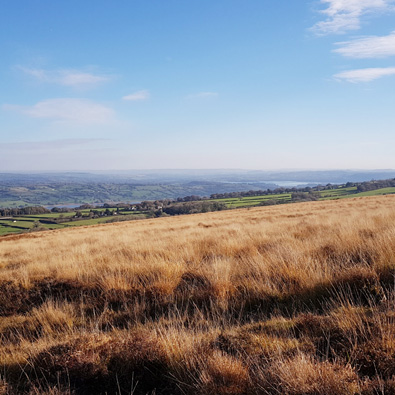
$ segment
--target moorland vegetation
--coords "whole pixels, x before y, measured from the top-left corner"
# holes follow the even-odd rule
[[[328,201],[310,202],[207,213],[48,231],[0,238],[0,393],[9,394],[285,394],[293,395],[360,394],[395,394],[395,209],[395,195]]]

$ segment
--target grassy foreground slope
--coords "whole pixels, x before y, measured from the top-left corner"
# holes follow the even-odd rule
[[[395,195],[264,207],[59,230],[0,238],[0,393],[63,394],[130,394],[395,394],[395,388]]]

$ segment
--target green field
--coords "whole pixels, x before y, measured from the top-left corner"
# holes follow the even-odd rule
[[[257,206],[264,202],[272,200],[287,201],[291,201],[291,193],[285,193],[283,194],[264,195],[260,196],[252,196],[236,198],[212,199],[208,200],[208,202],[217,202],[225,204],[229,208],[239,208],[246,207]]]
[[[21,230],[21,229],[10,227],[6,227],[1,225],[3,224],[0,224],[0,236],[2,236],[10,234],[15,234],[23,232]]]
[[[42,219],[56,219],[61,218],[62,215],[64,219],[65,218],[71,218],[75,216],[76,214],[76,212],[68,212],[66,213],[54,213],[42,214],[38,214],[26,216],[24,216],[25,218]],[[89,212],[89,210],[85,210],[88,212]]]
[[[0,235],[4,235],[12,233],[20,233],[30,231],[34,228],[36,223],[38,229],[58,229],[63,228],[67,226],[67,224],[47,224],[39,222],[37,218],[29,217],[17,217],[10,219],[0,219]]]
[[[68,227],[93,225],[109,221],[109,219],[113,217],[89,218],[89,210],[81,210],[84,216],[80,219],[75,219],[76,212],[62,213],[52,213],[36,215],[29,215],[10,218],[6,218],[0,219],[0,235],[4,235],[14,233],[18,233],[27,232],[35,230],[52,229],[59,229]],[[45,223],[45,221],[53,221],[60,220],[65,222],[53,223]],[[98,211],[102,211],[106,209],[98,209]]]
[[[352,187],[350,188],[342,188],[331,190],[318,192],[321,196],[319,200],[329,200],[345,198],[358,197],[375,196],[379,195],[394,194],[395,192],[395,187],[377,189],[375,190],[363,192],[357,192],[357,187]]]
[[[354,197],[358,197],[373,196],[378,195],[395,194],[395,187],[391,187],[393,188],[384,188],[376,190],[364,192],[361,192],[354,195]]]
[[[68,227],[85,226],[95,225],[118,220],[127,219],[142,219],[146,218],[146,214],[140,211],[120,211],[118,215],[100,217],[98,218],[89,218],[90,209],[78,210],[83,214],[80,219],[75,218],[77,212],[75,211],[60,213],[54,213],[36,214],[20,216],[16,216],[11,218],[0,218],[0,236],[4,235],[47,229],[59,229]],[[104,212],[107,208],[95,208],[91,210],[99,212]],[[113,207],[108,209],[113,212],[117,209]],[[55,223],[56,219],[60,222]],[[44,223],[47,221],[52,223]]]
[[[265,202],[271,201],[276,201],[279,203],[284,202],[291,202],[291,193],[284,193],[282,194],[277,194],[257,196],[252,196],[236,198],[232,198],[212,199],[207,201],[212,202],[217,202],[224,203],[229,209],[234,208],[238,208],[256,206],[260,205]],[[385,188],[364,192],[358,192],[356,187],[340,187],[340,188],[318,191],[314,192],[318,199],[319,200],[330,200],[346,198],[370,196],[390,194],[395,194],[395,188]]]
[[[357,193],[357,187],[351,187],[347,188],[344,187],[331,190],[326,190],[317,192],[320,196],[320,200],[337,198],[344,197],[351,197],[350,195]]]

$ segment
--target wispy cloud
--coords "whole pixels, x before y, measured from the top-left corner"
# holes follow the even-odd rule
[[[150,95],[149,91],[147,90],[141,90],[122,97],[123,100],[130,101],[143,101],[149,99]]]
[[[334,79],[343,80],[354,83],[365,82],[369,82],[386,76],[390,76],[395,75],[395,67],[389,67],[385,68],[371,68],[351,70],[345,71],[334,75]]]
[[[0,144],[0,150],[8,151],[13,150],[20,152],[21,150],[34,151],[46,151],[51,150],[70,149],[74,149],[77,147],[86,146],[90,146],[97,143],[107,142],[111,140],[106,139],[90,138],[82,138],[80,139],[63,139],[43,141],[28,141],[16,142],[4,143]]]
[[[212,98],[217,97],[220,95],[216,92],[212,92],[206,91],[205,92],[201,92],[194,94],[189,95],[186,97],[190,99],[193,98]]]
[[[365,37],[349,41],[336,43],[340,48],[334,50],[333,52],[338,53],[346,57],[363,59],[364,58],[383,58],[395,55],[395,31],[386,36],[373,36]]]
[[[50,83],[75,88],[92,88],[111,79],[110,76],[96,74],[84,71],[73,69],[67,69],[49,70],[29,68],[17,66],[17,68],[38,81],[44,83]]]
[[[58,98],[41,101],[32,106],[3,105],[3,109],[17,111],[33,118],[49,119],[61,121],[68,121],[80,123],[99,124],[108,122],[112,120],[115,112],[110,108],[98,103],[86,99],[68,98]]]
[[[326,16],[326,19],[315,24],[312,29],[316,33],[321,35],[332,34],[332,33],[339,34],[346,33],[344,32],[361,29],[361,19],[364,15],[379,12],[384,12],[393,10],[394,0],[321,0],[320,3],[327,5],[327,8],[320,12]]]

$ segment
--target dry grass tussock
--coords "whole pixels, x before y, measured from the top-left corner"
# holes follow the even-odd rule
[[[129,223],[119,223],[0,238],[0,394],[132,394],[395,394],[395,296],[394,285],[395,263],[395,195],[325,202],[315,202],[156,219]]]

